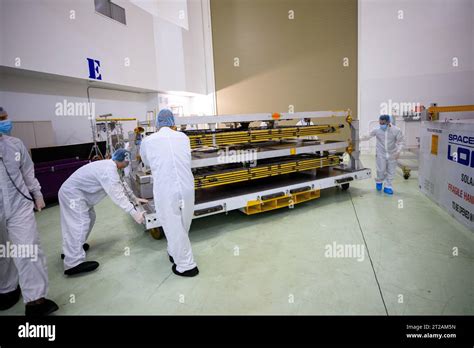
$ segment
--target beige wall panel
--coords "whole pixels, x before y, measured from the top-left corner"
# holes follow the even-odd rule
[[[57,145],[55,140],[55,136],[52,125],[52,121],[35,121],[34,126],[36,141],[36,147],[48,147]]]
[[[34,126],[34,122],[13,122],[13,126],[11,134],[14,137],[21,139],[25,146],[29,149],[34,148],[36,147],[36,143]]]
[[[294,105],[294,111],[337,110],[350,108],[356,118],[357,104],[357,0],[211,0],[211,8],[217,104],[218,115],[266,112],[288,112],[289,105]],[[343,67],[343,57],[349,58],[349,67]],[[234,58],[239,58],[240,67],[234,67]],[[294,20],[288,19],[289,11],[294,11]],[[349,133],[343,132],[342,138],[346,138]]]

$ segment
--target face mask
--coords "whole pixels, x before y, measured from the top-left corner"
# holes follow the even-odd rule
[[[388,125],[386,124],[382,125],[380,125],[380,129],[383,129],[381,130],[386,131],[388,127]]]
[[[0,133],[9,135],[12,129],[12,121],[10,120],[2,120],[4,121],[0,121]]]

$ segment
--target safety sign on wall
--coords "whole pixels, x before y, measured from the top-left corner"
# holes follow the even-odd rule
[[[422,192],[435,201],[457,220],[474,231],[474,124],[473,120],[445,123],[437,122],[423,122],[421,128],[420,159],[419,184]]]

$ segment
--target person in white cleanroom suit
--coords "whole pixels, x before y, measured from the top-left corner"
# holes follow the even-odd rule
[[[403,147],[403,135],[400,129],[390,123],[390,115],[381,115],[379,118],[380,127],[371,131],[369,136],[361,137],[360,141],[365,141],[375,136],[376,138],[376,189],[381,192],[383,184],[383,191],[392,196],[393,190],[392,183],[395,175],[397,164],[397,160]]]
[[[297,122],[296,126],[314,126],[314,124],[311,120],[310,118],[303,118],[305,119],[301,119]],[[316,140],[320,139],[316,136],[305,136],[307,137],[302,137],[302,139],[309,140]]]
[[[58,195],[60,207],[61,223],[63,242],[64,267],[66,275],[73,275],[95,270],[100,264],[95,261],[85,261],[86,257],[85,252],[89,245],[85,243],[94,225],[96,217],[94,206],[108,195],[112,201],[126,212],[132,215],[136,222],[141,225],[144,221],[144,211],[140,212],[136,210],[134,205],[127,197],[117,169],[126,168],[129,162],[126,158],[127,150],[119,149],[114,152],[112,158],[89,163],[75,171],[62,185]],[[132,197],[137,202],[146,204],[147,200]]]
[[[34,175],[34,165],[23,142],[17,138],[9,136],[12,125],[5,110],[0,107],[0,244],[3,250],[0,256],[0,310],[7,310],[17,303],[21,294],[26,305],[26,316],[33,316],[47,315],[57,310],[58,306],[52,301],[45,298],[48,291],[48,279],[45,255],[42,250],[34,214],[34,207],[39,211],[45,207],[40,185]]]
[[[167,239],[169,259],[173,263],[172,270],[177,275],[191,277],[197,275],[199,271],[193,257],[190,240],[188,235],[194,211],[194,179],[191,169],[191,153],[190,140],[184,133],[173,130],[175,122],[172,112],[167,109],[162,109],[157,116],[157,125],[158,131],[154,134],[145,138],[141,144],[140,155],[144,164],[151,168],[153,179],[153,193],[156,212]]]
[[[305,119],[300,119],[297,123],[296,125],[299,126],[313,126],[314,124],[311,120],[310,118],[303,118]]]

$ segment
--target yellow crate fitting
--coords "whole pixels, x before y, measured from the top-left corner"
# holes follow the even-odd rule
[[[202,174],[195,174],[194,177],[195,190],[199,189],[212,187],[252,180],[298,172],[306,171],[326,167],[339,165],[340,159],[338,155],[330,155],[323,157],[316,157],[307,159],[302,158],[275,164],[268,164],[246,169],[241,168],[215,173],[210,172]]]
[[[349,155],[351,155],[354,149],[353,145],[350,139],[349,138],[348,143],[349,145],[347,146],[346,151]]]
[[[95,119],[98,121],[118,121],[116,122],[125,121],[136,121],[136,118],[112,118],[100,117],[100,116]]]
[[[433,106],[428,108],[428,113],[430,114],[448,112],[465,112],[474,111],[474,105],[457,105],[455,106]]]
[[[273,198],[266,200],[255,200],[247,202],[247,206],[243,210],[244,214],[251,215],[256,214],[268,211],[290,206],[318,198],[320,197],[320,189],[316,190],[311,190],[295,193],[291,195],[286,195]]]

